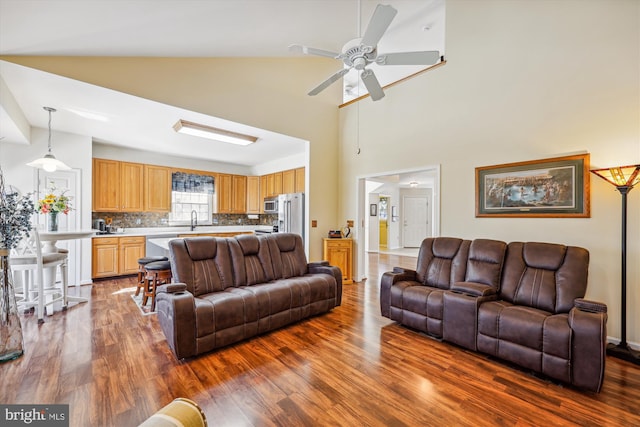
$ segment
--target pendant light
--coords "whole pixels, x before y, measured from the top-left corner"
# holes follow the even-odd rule
[[[59,160],[56,159],[52,152],[51,141],[51,113],[57,111],[56,109],[49,107],[43,107],[43,109],[49,113],[48,128],[48,152],[41,158],[35,160],[26,164],[29,166],[43,169],[48,172],[53,172],[57,170],[70,170],[71,168]]]

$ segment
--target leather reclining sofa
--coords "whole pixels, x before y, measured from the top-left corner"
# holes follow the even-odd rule
[[[176,239],[169,242],[170,260],[174,283],[158,287],[156,296],[159,321],[170,347],[178,359],[195,356],[281,327],[330,310],[341,304],[342,288],[342,277],[340,269],[325,262],[307,263],[302,240],[299,235],[286,233],[267,235],[242,235],[227,238],[203,237]]]
[[[601,303],[584,300],[587,284],[589,253],[585,248],[547,243],[506,242],[485,239],[469,240],[442,237],[425,239],[420,246],[416,270],[397,268],[381,277],[380,303],[382,315],[406,326],[471,350],[484,353],[579,388],[599,392],[603,381],[605,362],[607,307]]]

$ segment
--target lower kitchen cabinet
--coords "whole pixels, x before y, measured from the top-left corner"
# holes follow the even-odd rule
[[[353,239],[337,238],[323,238],[323,259],[329,262],[330,265],[339,267],[342,273],[343,284],[349,284],[353,283]]]
[[[145,236],[136,236],[134,237],[106,237],[94,238],[92,242],[92,277],[97,278],[110,277],[123,275],[136,274],[138,270],[138,259],[145,256]]]

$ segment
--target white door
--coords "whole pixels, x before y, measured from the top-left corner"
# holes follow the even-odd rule
[[[81,217],[80,213],[81,203],[80,178],[80,170],[74,169],[67,171],[61,171],[49,172],[39,169],[37,170],[37,200],[42,199],[54,185],[56,195],[60,194],[61,191],[66,190],[65,194],[71,198],[70,203],[72,209],[67,215],[61,214],[58,215],[59,231],[70,230],[77,230],[81,229]],[[69,283],[72,286],[81,282],[81,240],[61,240],[56,243],[57,247],[69,250],[68,261]],[[47,231],[48,221],[47,215],[39,214],[37,218],[37,224],[40,230]]]
[[[430,209],[427,196],[405,196],[403,199],[403,246],[412,248],[419,247],[423,240],[430,235],[428,221]]]

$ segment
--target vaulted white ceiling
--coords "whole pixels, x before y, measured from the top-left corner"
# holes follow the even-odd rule
[[[294,43],[340,52],[344,44],[364,31],[379,0],[136,0],[120,1],[100,0],[0,0],[0,55],[210,57],[289,57],[297,54],[288,51],[288,46]],[[31,126],[46,127],[47,115],[41,108],[56,99],[77,112],[53,117],[55,129],[92,137],[104,143],[131,144],[144,149],[153,144],[153,149],[176,155],[185,152],[184,145],[197,144],[192,138],[167,132],[165,122],[180,118],[207,123],[262,137],[251,153],[234,146],[213,144],[198,157],[225,162],[251,165],[302,152],[304,144],[293,138],[209,117],[31,69],[0,61],[0,75]],[[399,11],[379,45],[379,52],[423,50],[444,50],[444,0],[386,0]],[[6,113],[5,96],[0,111],[0,134],[9,142],[17,142],[16,128]],[[383,67],[399,75],[377,75],[383,85],[415,72],[417,68]],[[105,121],[83,117],[79,112],[97,113],[109,119]],[[135,122],[129,113],[135,107],[137,112]],[[358,78],[347,75],[347,85]],[[308,81],[310,89],[320,82]],[[336,60],[336,71],[342,64]],[[157,141],[166,141],[160,148]]]

